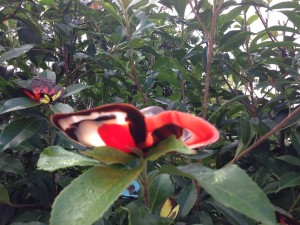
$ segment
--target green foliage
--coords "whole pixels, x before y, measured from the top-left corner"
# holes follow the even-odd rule
[[[299,220],[300,216],[300,120],[299,105],[300,101],[299,2],[286,0],[276,4],[271,1],[243,1],[239,4],[235,1],[217,1],[215,6],[209,1],[162,0],[158,1],[136,0],[81,1],[77,0],[59,1],[48,0],[10,1],[0,2],[0,224],[102,224],[163,224],[232,224],[237,225],[276,224],[274,211]],[[108,103],[129,103],[139,108],[155,105],[171,110],[181,111],[204,117],[217,127],[221,136],[217,143],[195,151],[190,149],[180,140],[172,136],[150,149],[143,155],[139,149],[134,149],[138,157],[106,146],[88,149],[70,140],[52,126],[50,116],[56,113],[66,113],[93,108]],[[28,98],[22,88],[29,87],[33,76],[41,76],[51,80],[65,89],[65,94],[56,101],[46,104]],[[174,219],[158,217],[163,204],[168,197],[174,198],[179,206],[179,215]],[[138,180],[141,186],[136,198],[124,198],[121,194],[134,180]],[[263,11],[267,11],[271,19],[274,12],[286,17],[286,21],[271,24],[272,20],[266,21]]]

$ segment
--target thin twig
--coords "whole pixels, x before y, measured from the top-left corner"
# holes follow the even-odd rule
[[[230,90],[232,94],[236,95],[237,96],[238,96],[234,90],[230,85],[229,83],[222,72],[221,70],[220,73],[224,81]],[[248,109],[251,114],[252,114],[252,108],[242,99],[238,100]]]
[[[1,20],[0,23],[1,23],[9,19],[10,19],[14,18],[17,13],[20,9],[24,0],[21,0],[17,6],[17,7],[13,13],[6,17]]]
[[[196,9],[196,4],[194,8],[192,1],[193,0],[188,0],[188,2],[197,20],[199,24],[203,34],[205,35],[203,36],[207,36],[207,34],[208,34],[204,25]]]
[[[137,76],[137,72],[136,70],[134,57],[133,53],[133,49],[131,47],[130,49],[130,54],[131,70],[131,74],[133,81],[135,84],[137,88],[143,99],[143,102],[146,104],[148,101],[146,94],[143,92],[142,87],[138,80]],[[130,40],[132,39],[132,35],[130,29],[130,21],[126,10],[123,6],[123,11],[125,20],[125,24],[126,30],[127,39]]]
[[[300,107],[298,107],[276,126],[274,128],[264,135],[264,136],[254,143],[239,155],[230,161],[228,164],[232,164],[239,160],[245,155],[252,151],[253,150],[258,146],[264,142],[266,140],[272,135],[278,131],[288,122],[300,113]]]

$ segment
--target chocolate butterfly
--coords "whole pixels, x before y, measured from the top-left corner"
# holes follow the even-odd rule
[[[172,135],[182,139],[187,146],[194,148],[204,146],[212,143],[218,140],[219,136],[217,129],[208,122],[203,119],[190,114],[176,111],[165,111],[158,107],[150,107],[140,111],[134,106],[127,104],[109,104],[94,108],[73,113],[63,114],[56,114],[51,117],[51,121],[56,127],[64,132],[71,139],[82,145],[94,147],[103,146],[108,146],[116,148],[127,153],[132,153],[134,149],[142,149],[145,153],[150,148],[156,145],[161,141]]]
[[[24,93],[30,98],[33,100],[38,101],[45,104],[51,103],[55,101],[60,97],[64,95],[64,90],[62,87],[58,87],[52,80],[41,77],[34,77],[30,85],[30,89],[22,88],[21,88]]]

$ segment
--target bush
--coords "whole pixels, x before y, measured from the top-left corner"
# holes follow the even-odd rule
[[[87,224],[225,224],[299,224],[300,145],[299,38],[299,2],[289,1],[272,4],[266,1],[212,1],[192,1],[172,0],[151,1],[141,0],[93,1],[63,0],[5,1],[0,2],[0,76],[0,117],[1,121],[0,152],[0,224]],[[71,130],[59,125],[58,119],[65,118],[66,114],[85,110],[102,105],[100,111],[109,113],[107,117],[98,116],[98,125],[116,123],[118,117],[115,111],[120,111],[128,115],[124,133],[120,134],[122,126],[96,133],[104,137],[108,146],[92,148],[81,146],[86,129],[78,135],[79,122],[72,119],[66,122]],[[179,140],[184,128],[195,129],[197,138],[212,132],[207,142],[197,139],[198,149],[192,151],[184,139]],[[127,103],[141,109],[151,106],[162,106],[167,112],[144,118],[142,111],[120,103]],[[285,16],[287,20],[271,27],[262,11],[267,11],[271,15],[275,12]],[[147,131],[154,141],[149,146],[143,141],[132,145]],[[205,118],[220,131],[220,138],[216,143],[218,132],[197,117]],[[157,134],[148,127],[162,126]],[[257,32],[255,24],[259,24],[264,28]],[[149,108],[156,114],[159,108]],[[95,125],[94,118],[86,118]],[[135,149],[126,150],[128,144]]]

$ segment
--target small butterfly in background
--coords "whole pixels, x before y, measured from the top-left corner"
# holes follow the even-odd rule
[[[140,110],[129,104],[107,104],[96,108],[80,111],[74,113],[56,114],[50,118],[55,127],[61,130],[70,138],[81,145],[93,147],[106,146],[113,147],[127,153],[133,153],[135,149],[142,149],[145,155],[149,149],[155,146],[161,141],[173,135],[177,138],[182,140],[188,147],[193,148],[201,147],[213,143],[218,140],[219,136],[218,130],[208,122],[203,119],[190,114],[177,111],[165,111],[159,107],[153,106]]]
[[[138,196],[137,194],[140,189],[140,185],[135,179],[128,188],[127,186],[127,189],[122,192],[121,197],[126,198],[137,198]]]
[[[160,212],[160,216],[166,218],[171,218],[175,219],[177,217],[179,210],[180,206],[177,204],[173,198],[169,197],[170,198],[167,198],[162,207]]]
[[[38,101],[41,103],[45,104],[52,103],[64,95],[65,90],[61,87],[58,87],[52,80],[41,77],[34,77],[32,81],[31,82],[30,87],[29,89],[25,88],[21,88],[22,90],[27,96],[33,100]]]
[[[276,218],[278,223],[284,225],[300,225],[300,222],[299,222],[293,218],[292,217],[292,216],[285,212],[281,210],[283,212],[281,212],[278,210],[275,211],[276,215]]]

